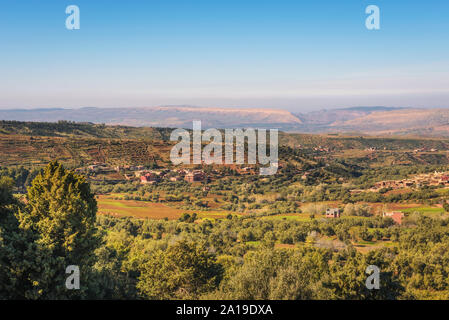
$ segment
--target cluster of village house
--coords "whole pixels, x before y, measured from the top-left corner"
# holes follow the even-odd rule
[[[398,224],[402,224],[402,220],[404,217],[404,212],[394,211],[392,212],[385,212],[381,215],[384,217],[388,217],[392,218],[394,222]],[[326,218],[337,219],[335,218],[340,218],[340,209],[338,208],[327,208],[325,214]]]
[[[330,148],[321,146],[317,146],[319,147],[314,147],[313,150],[316,151],[325,152],[329,152],[330,150]]]
[[[427,152],[436,152],[439,150],[435,148],[418,148],[413,150],[414,153]],[[364,151],[376,151],[379,149],[376,147],[369,147],[364,149],[366,150]],[[386,146],[385,148],[384,146],[383,150],[387,150]]]
[[[75,170],[79,172],[102,173],[108,173],[115,172],[119,173],[126,172],[130,172],[124,174],[125,180],[135,180],[139,179],[141,184],[153,184],[161,180],[177,181],[184,180],[188,182],[198,182],[206,180],[206,173],[202,170],[197,170],[175,169],[171,170],[167,169],[157,170],[150,170],[143,166],[130,166],[130,165],[111,167],[103,163],[96,163],[85,168],[79,168]],[[449,184],[449,174],[435,172],[432,174],[423,174],[416,177],[421,183],[425,180],[434,183],[442,181]],[[403,212],[386,212],[382,214],[385,217],[391,217],[396,223],[401,224],[404,216]],[[325,213],[326,218],[340,218],[340,208],[328,208]],[[249,167],[246,167],[239,170],[242,173],[253,174],[253,169]],[[387,183],[390,181],[383,181],[376,184],[383,188],[394,185]],[[402,180],[400,181],[391,181],[397,185],[406,186],[409,184],[404,184],[404,181],[408,182],[413,180]],[[218,174],[218,172],[214,170],[213,174]]]
[[[204,181],[206,177],[204,171],[200,170],[185,170],[182,169],[178,170],[172,170],[174,171],[167,170],[157,171],[153,170],[147,171],[148,170],[138,171],[134,172],[136,178],[140,178],[140,182],[143,184],[152,184],[160,181],[165,178],[171,181],[179,181],[183,179],[188,182]],[[174,173],[176,175],[170,175],[170,173]],[[127,175],[124,176],[127,177]],[[128,178],[131,179],[131,177]]]
[[[350,190],[352,194],[356,194],[361,193],[366,191],[377,192],[383,189],[389,189],[396,190],[394,189],[413,188],[419,188],[425,186],[440,186],[449,187],[449,172],[433,172],[435,173],[421,174],[416,176],[412,178],[399,180],[388,180],[382,181],[375,183],[373,187],[367,190],[357,189]]]
[[[188,182],[204,181],[206,178],[206,173],[202,170],[191,170],[177,169],[171,170],[167,169],[157,170],[151,170],[144,166],[135,166],[129,165],[112,167],[103,163],[95,163],[84,168],[79,168],[75,170],[79,172],[96,173],[94,174],[103,173],[123,173],[124,178],[127,180],[139,180],[141,184],[152,184],[163,180],[176,181],[184,180]]]
[[[449,173],[445,172],[436,172],[432,173],[426,174],[421,174],[416,176],[412,178],[400,180],[394,180],[382,181],[375,184],[373,191],[377,191],[383,188],[389,188],[396,189],[410,187],[414,187],[418,188],[424,186],[438,186],[442,185],[445,186],[449,186]]]
[[[415,149],[414,152],[414,153],[425,152],[436,152],[439,150],[435,148],[417,148],[419,149]]]
[[[118,166],[113,167],[106,164],[97,162],[84,168],[80,168],[76,169],[77,172],[84,173],[98,174],[117,173],[123,174],[124,178],[127,180],[139,180],[141,184],[153,184],[163,180],[174,181],[179,181],[184,180],[191,183],[194,182],[200,182],[206,180],[206,175],[203,170],[171,169],[151,170],[144,166],[134,166],[130,165]],[[254,174],[254,168],[247,167],[237,169],[240,174]],[[220,177],[220,173],[213,169],[210,173],[216,177]]]

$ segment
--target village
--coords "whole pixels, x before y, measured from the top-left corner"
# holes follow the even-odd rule
[[[370,191],[378,191],[384,188],[398,189],[403,188],[420,188],[424,186],[449,186],[449,172],[432,172],[434,173],[421,174],[409,179],[395,180],[390,180],[377,182],[374,186]]]
[[[113,182],[127,181],[138,181],[142,184],[155,184],[162,181],[169,181],[173,182],[180,181],[185,181],[190,183],[199,182],[210,182],[211,179],[218,179],[226,176],[223,172],[215,169],[209,170],[207,175],[204,169],[185,169],[181,168],[171,169],[165,168],[155,169],[151,169],[147,166],[141,165],[133,165],[111,166],[106,163],[96,162],[88,166],[74,169],[77,173],[81,173],[91,177],[95,177],[99,175],[106,175],[114,177]],[[256,174],[254,168],[250,167],[234,167],[235,172],[240,175],[251,175]]]
[[[449,187],[449,172],[436,172],[431,173],[421,174],[415,176],[411,178],[398,180],[387,180],[376,182],[372,188],[366,190],[360,189],[355,189],[351,190],[351,193],[354,194],[365,192],[380,192],[383,190],[395,190],[407,188],[414,189],[418,189],[426,186],[445,187]]]
[[[114,182],[119,183],[125,181],[130,181],[144,185],[151,185],[163,182],[171,182],[184,181],[188,183],[203,183],[207,189],[207,184],[215,180],[231,175],[224,170],[224,168],[232,168],[233,174],[244,175],[257,175],[255,167],[233,166],[224,166],[222,169],[216,168],[197,165],[193,168],[161,168],[153,169],[149,166],[141,165],[126,165],[112,166],[108,164],[99,162],[95,162],[87,166],[75,169],[76,172],[84,174],[94,180],[100,176],[105,176],[109,177],[109,182]],[[387,180],[376,182],[371,189],[357,189],[351,190],[352,194],[367,192],[378,192],[408,188],[411,189],[417,189],[426,186],[430,186],[449,187],[449,172],[436,172],[420,174],[410,178],[399,180]],[[392,218],[395,223],[401,224],[405,214],[401,212],[391,211],[393,212],[383,212],[382,216]],[[322,214],[329,219],[335,219],[340,218],[341,213],[339,208],[329,208]],[[310,172],[307,171],[302,173],[301,179],[306,180]],[[111,180],[112,177],[116,178]]]

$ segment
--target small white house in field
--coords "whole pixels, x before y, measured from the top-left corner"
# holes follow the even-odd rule
[[[326,209],[326,218],[340,218],[340,210],[337,208],[330,208]]]

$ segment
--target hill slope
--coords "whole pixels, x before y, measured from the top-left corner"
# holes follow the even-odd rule
[[[401,110],[381,111],[375,112],[356,118],[334,122],[330,125],[328,130],[345,131],[357,131],[370,134],[395,134],[434,135],[449,136],[449,109],[403,109]]]

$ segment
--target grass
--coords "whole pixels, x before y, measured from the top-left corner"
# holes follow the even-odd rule
[[[377,244],[379,242],[373,241],[369,241],[361,240],[363,241],[359,241],[355,244],[369,246]]]
[[[412,208],[404,209],[400,210],[405,213],[412,213],[417,212],[423,214],[437,214],[444,213],[444,209],[443,208],[433,207],[418,207],[416,208]]]
[[[263,243],[260,241],[248,241],[244,243],[248,245],[250,246],[257,247],[258,247]]]

